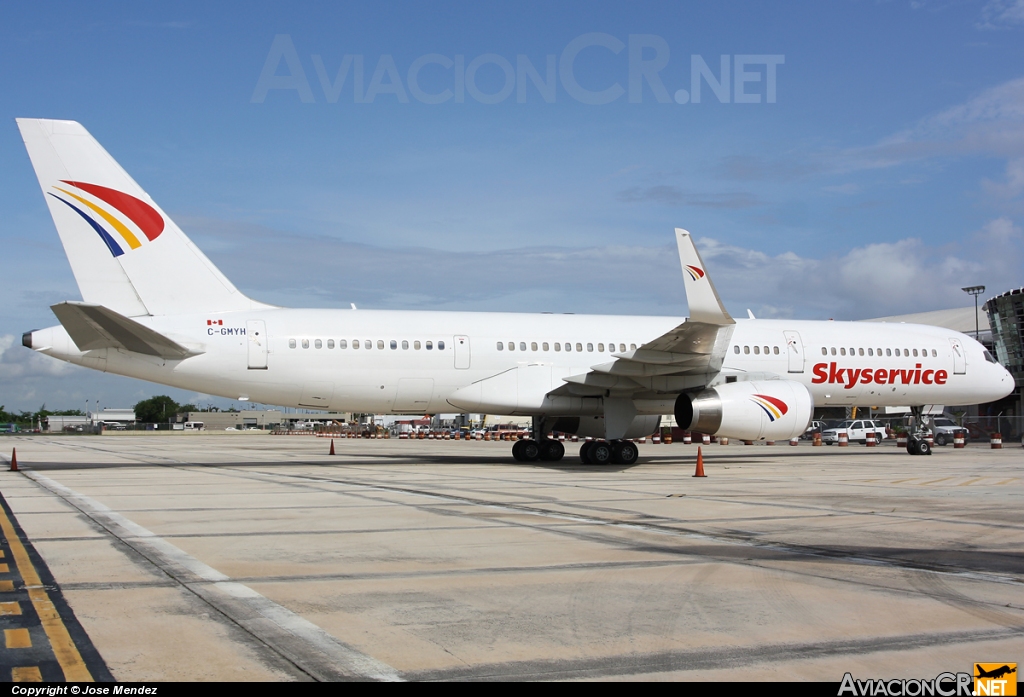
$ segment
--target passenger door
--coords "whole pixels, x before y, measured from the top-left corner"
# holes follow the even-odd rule
[[[787,330],[784,334],[787,346],[788,364],[788,373],[803,373],[805,361],[802,341],[798,332]]]
[[[950,338],[951,350],[952,350],[954,367],[954,374],[965,374],[966,370],[966,359],[964,349],[961,340],[954,338]]]

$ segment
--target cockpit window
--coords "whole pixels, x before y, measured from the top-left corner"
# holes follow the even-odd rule
[[[986,360],[987,361],[991,363],[997,363],[997,361],[996,360],[988,350],[984,350],[984,356]]]

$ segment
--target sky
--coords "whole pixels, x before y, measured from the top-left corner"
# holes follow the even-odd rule
[[[21,347],[21,332],[57,324],[48,306],[80,296],[13,120],[18,116],[80,121],[239,288],[256,299],[286,306],[679,315],[687,312],[672,228],[690,229],[727,308],[737,316],[851,320],[971,305],[963,286],[986,285],[991,296],[1024,283],[1024,0],[839,0],[832,2],[211,3],[7,2],[0,7],[0,404],[10,409],[124,407],[155,394],[224,407],[233,402],[70,366]]]

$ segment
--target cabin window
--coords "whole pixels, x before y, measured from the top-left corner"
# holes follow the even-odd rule
[[[513,342],[507,342],[507,347],[509,351],[514,351],[515,349],[515,343]]]
[[[314,348],[319,349],[323,348],[322,347],[322,342],[319,338],[314,341]],[[916,352],[915,350],[915,354],[916,356]]]
[[[338,345],[339,349],[347,349],[347,340],[339,340]]]
[[[426,340],[425,345],[426,350],[432,350],[433,348],[433,342],[431,341],[427,341]],[[510,346],[512,346],[511,342],[510,341]]]
[[[918,357],[918,351],[915,347],[915,349],[913,349],[912,354],[914,357]]]
[[[353,340],[352,345],[353,349],[359,349],[360,347],[360,341],[358,340]]]
[[[561,345],[559,342],[555,342],[553,346],[554,346],[554,351],[556,352],[560,352],[561,350]]]
[[[743,348],[744,355],[745,354],[750,354],[750,347],[745,345]]]
[[[497,341],[496,346],[498,351],[503,351],[504,349],[504,345],[502,341]]]
[[[389,345],[391,350],[395,350],[398,348],[398,344],[396,340],[390,340],[390,341]]]
[[[382,340],[377,340],[377,347],[380,351],[384,349],[384,341]]]
[[[887,356],[891,356],[892,354],[892,353],[891,349],[886,349],[885,351],[885,355]],[[881,353],[878,354],[881,355]]]
[[[407,340],[403,340],[402,343],[402,349],[404,350],[408,350],[409,348],[409,343]]]
[[[903,349],[904,358],[905,357],[909,357],[910,355],[909,350],[907,349]]]
[[[763,349],[763,351],[765,355],[769,355],[770,351],[768,346],[764,346]]]
[[[542,345],[542,350],[546,352],[549,351],[549,345],[547,342],[543,342]]]
[[[439,341],[438,343],[437,341],[437,349],[439,350],[443,350],[445,349],[445,345],[443,341]]]
[[[625,344],[621,344],[620,342],[619,347],[619,349],[620,353],[624,353],[626,351],[626,347]]]
[[[932,349],[931,352],[932,357],[937,357],[937,351],[934,349]]]
[[[858,355],[860,356],[864,356],[865,354],[865,352],[863,348],[859,348],[858,351]]]
[[[570,352],[572,351],[572,347],[571,343],[567,342],[565,344],[565,350],[566,352]]]
[[[519,345],[519,350],[521,351],[525,351],[527,350],[526,343],[524,342],[520,342]]]
[[[419,340],[415,340],[413,343],[414,350],[420,350],[421,348],[421,343]]]
[[[760,353],[760,347],[755,345],[753,348],[753,351],[755,355],[759,355]]]
[[[303,339],[302,342],[302,348],[307,349],[309,348],[309,340],[307,339]]]
[[[327,348],[330,349],[334,349],[335,347],[335,342],[333,339],[329,339],[328,341],[327,339]]]
[[[368,350],[372,349],[372,340],[365,340],[364,343],[364,348]]]
[[[735,354],[739,354],[740,353],[740,349],[739,345],[735,345],[734,348],[734,352]]]
[[[598,343],[598,352],[604,352],[604,344],[602,343]]]
[[[849,351],[849,355],[852,356],[857,355],[855,354],[855,350],[854,348],[850,348]]]
[[[826,347],[822,347],[821,351],[823,356],[827,356],[828,352],[828,350]]]
[[[288,344],[290,349],[291,348],[292,349],[296,348],[296,340],[294,339],[289,339]]]
[[[873,350],[872,348],[868,348],[867,350],[867,354],[869,357],[875,355],[873,354]]]
[[[587,345],[587,351],[589,352],[593,352],[594,349],[593,344],[588,342]]]
[[[840,355],[845,356],[846,354],[846,349],[841,347],[840,350]]]
[[[577,342],[575,346],[575,350],[578,352],[582,352],[583,350],[582,343]]]
[[[635,350],[637,349],[637,345],[635,344],[630,344],[630,350]]]

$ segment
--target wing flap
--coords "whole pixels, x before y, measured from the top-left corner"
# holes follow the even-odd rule
[[[79,350],[84,351],[106,348],[113,348],[168,359],[181,359],[197,354],[159,333],[104,306],[79,302],[66,301],[50,307]]]

